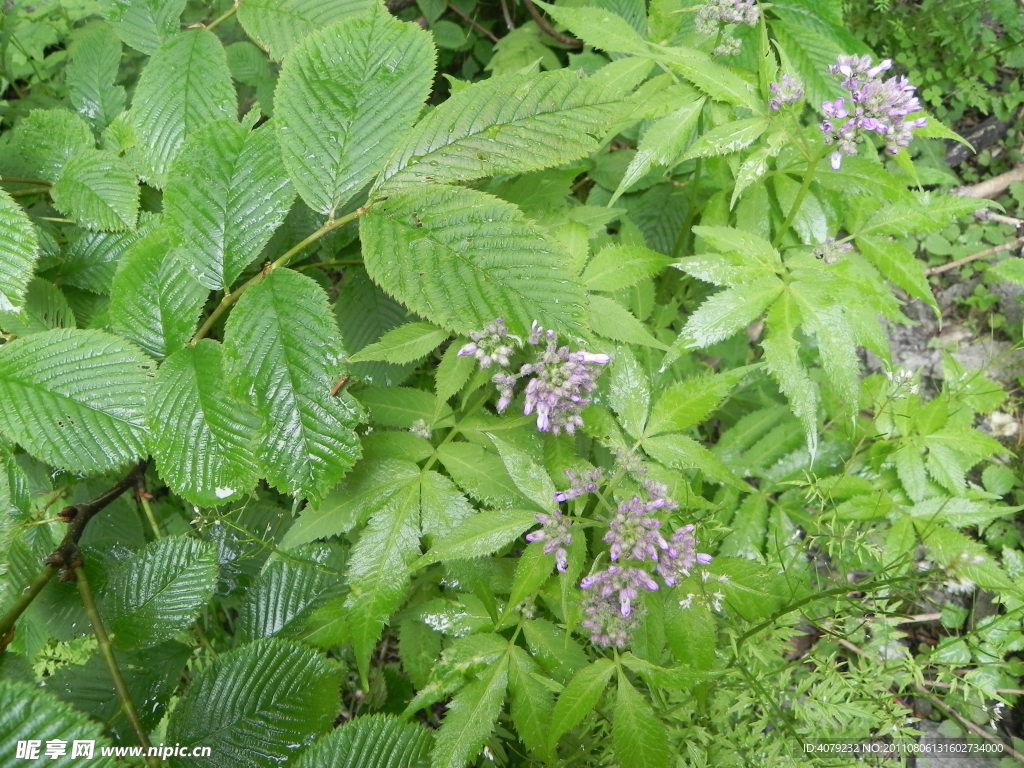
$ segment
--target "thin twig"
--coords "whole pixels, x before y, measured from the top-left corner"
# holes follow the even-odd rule
[[[924,680],[923,683],[925,686],[945,689],[953,689],[957,687],[950,683],[928,680]],[[990,690],[1000,694],[1011,695],[1024,695],[1024,689],[1012,688],[994,688]]]
[[[212,30],[226,20],[235,14],[238,10],[239,0],[235,0],[231,8],[204,27],[208,30]]]
[[[47,565],[37,576],[30,586],[24,591],[16,602],[0,620],[0,653],[8,646],[14,637],[14,627],[17,620],[56,573],[58,569]]]
[[[478,22],[452,3],[447,3],[448,10],[452,11],[479,32],[487,37],[494,43],[498,43],[500,39],[490,31],[478,23]]]
[[[84,571],[81,567],[76,567],[73,572],[77,581],[83,605],[92,625],[98,644],[100,652],[111,676],[117,697],[126,716],[142,747],[148,751],[151,745],[146,731],[143,727],[137,711],[115,657],[112,645],[103,623],[92,592]],[[147,758],[146,762],[151,765],[157,765],[157,760]]]
[[[516,28],[510,13],[507,0],[500,0],[500,4],[504,21],[505,21],[506,27],[510,32]]]
[[[1024,181],[1024,164],[1009,171],[973,185],[956,189],[952,193],[962,196],[992,199],[996,198],[1014,182]]]
[[[974,211],[974,217],[981,221],[990,221],[1011,226],[1018,230],[1024,228],[1024,219],[1012,217],[997,213],[987,208]]]
[[[927,275],[939,274],[951,270],[968,263],[994,255],[1001,252],[1011,250],[1020,245],[1024,244],[1024,235],[1013,240],[985,250],[953,261],[945,264],[930,268],[926,272]]]
[[[162,533],[158,522],[154,514],[150,500],[153,498],[146,488],[143,476],[139,476],[136,487],[136,496],[139,501],[156,540],[162,539]]]
[[[582,41],[578,39],[560,32],[553,28],[544,15],[540,13],[531,0],[523,0],[525,6],[531,16],[538,25],[542,31],[557,41],[567,46],[574,47],[578,47],[582,45]]]

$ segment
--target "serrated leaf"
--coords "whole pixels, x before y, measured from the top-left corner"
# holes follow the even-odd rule
[[[613,292],[629,288],[646,279],[656,275],[671,263],[671,259],[663,254],[641,246],[629,244],[613,244],[601,249],[589,262],[583,272],[581,279],[588,290]]]
[[[406,429],[412,427],[421,420],[433,425],[437,414],[439,421],[452,412],[447,406],[438,407],[435,397],[427,391],[413,387],[367,387],[360,392],[360,402],[369,410],[372,422],[378,425]]]
[[[441,541],[459,524],[474,514],[475,511],[468,501],[449,478],[434,471],[428,470],[421,473],[420,525],[422,534],[428,537],[428,541]]]
[[[258,478],[258,468],[253,458],[253,448],[260,423],[249,406],[228,394],[222,370],[222,351],[220,345],[210,340],[203,340],[194,348],[185,348],[168,357],[160,367],[148,407],[148,420],[152,436],[150,448],[161,477],[174,492],[192,504],[203,507],[211,507],[236,499],[252,490]]]
[[[642,444],[644,451],[653,458],[671,469],[696,469],[712,482],[729,485],[742,490],[750,490],[736,475],[727,463],[688,435],[672,434],[645,438]]]
[[[429,34],[413,24],[400,22],[376,3],[370,13],[346,19],[305,39],[285,60],[275,93],[275,120],[284,163],[300,196],[314,210],[330,216],[345,205],[375,176],[413,122],[428,96],[434,73],[434,53]]]
[[[105,295],[109,294],[112,281],[124,253],[135,243],[151,232],[163,220],[159,216],[143,212],[135,230],[121,233],[109,233],[81,231],[71,238],[64,252],[62,263],[58,266],[57,276],[59,283],[81,288],[96,294]]]
[[[814,454],[817,446],[817,418],[818,396],[817,387],[810,377],[800,358],[800,346],[797,336],[800,320],[799,311],[789,292],[784,292],[770,309],[766,322],[767,332],[762,344],[766,366],[788,400],[792,411],[802,423],[809,450]]]
[[[776,300],[783,289],[783,283],[776,278],[763,280],[758,283],[744,283],[735,285],[710,297],[689,317],[674,346],[681,344],[686,348],[702,348],[723,340],[741,330],[760,317],[763,311]]]
[[[613,712],[612,738],[615,755],[622,768],[667,768],[670,762],[669,741],[665,727],[646,700],[636,690],[621,671],[618,677],[617,695]]]
[[[229,385],[249,399],[264,423],[260,434],[259,459],[268,482],[280,491],[318,500],[352,467],[359,455],[359,443],[354,431],[359,416],[347,396],[330,397],[341,360],[341,345],[338,330],[324,290],[310,278],[288,269],[277,269],[246,290],[228,319],[224,334],[225,370]]]
[[[273,636],[285,637],[296,634],[301,627],[301,620],[321,600],[324,593],[335,580],[330,571],[316,561],[282,558],[271,561],[247,589],[239,606],[235,634],[244,641]]]
[[[600,658],[579,670],[568,683],[556,702],[552,713],[549,736],[549,743],[553,746],[558,743],[559,738],[577,725],[597,707],[615,667],[610,659]]]
[[[36,232],[30,220],[24,211],[5,190],[0,189],[0,312],[18,311],[23,305],[30,280],[31,281],[39,248]]]
[[[473,498],[493,506],[511,507],[522,504],[526,499],[513,483],[499,457],[474,444],[459,442],[439,445],[436,450],[438,458],[454,481]]]
[[[550,689],[542,680],[539,667],[523,649],[517,646],[511,646],[509,661],[509,685],[511,696],[510,713],[517,732],[524,744],[543,758],[550,760],[550,750],[548,734],[553,703],[553,697]]]
[[[718,226],[694,226],[694,233],[711,247],[723,254],[737,254],[747,260],[752,260],[766,269],[776,269],[782,266],[781,256],[776,248],[767,240],[751,232],[737,228]]]
[[[511,331],[525,334],[534,320],[549,328],[573,327],[583,301],[581,292],[564,268],[564,260],[516,207],[487,194],[469,189],[426,185],[397,193],[373,206],[361,222],[364,264],[374,281],[412,310],[444,328],[464,333],[483,327],[497,317],[504,317]]]
[[[798,304],[805,327],[816,335],[821,367],[838,396],[839,406],[846,414],[851,415],[857,410],[860,390],[860,363],[853,331],[845,309],[840,305],[822,303],[820,294],[814,291],[803,292],[801,282],[793,282],[791,294]]]
[[[429,323],[415,322],[405,324],[389,331],[377,342],[367,346],[349,358],[350,363],[362,361],[384,361],[398,364],[416,361],[430,353],[449,337],[449,333]]]
[[[119,563],[110,577],[105,604],[110,630],[117,645],[123,648],[147,648],[170,639],[194,622],[213,594],[217,584],[218,572],[217,551],[213,545],[193,538],[175,537],[153,542],[129,559]]]
[[[273,59],[280,60],[307,36],[346,18],[363,14],[372,9],[375,4],[372,0],[247,0],[238,7],[238,20],[247,34],[269,53]]]
[[[219,656],[196,676],[170,717],[167,732],[167,741],[189,747],[200,746],[211,748],[210,756],[188,761],[178,759],[182,765],[198,766],[202,763],[215,768],[274,768],[293,758],[297,751],[328,730],[338,709],[338,692],[341,682],[340,669],[317,652],[297,643],[265,638]]]
[[[208,293],[183,267],[171,244],[166,229],[157,229],[132,245],[125,254],[111,284],[110,321],[112,329],[133,341],[154,357],[163,358],[184,347],[195,330]]]
[[[590,295],[589,300],[589,311],[588,318],[589,324],[594,333],[611,340],[655,348],[665,350],[667,346],[652,335],[645,325],[638,320],[631,312],[614,299],[600,295]]]
[[[554,19],[560,24],[566,27],[575,35],[590,45],[610,53],[623,53],[642,56],[649,53],[649,45],[630,23],[623,17],[604,8],[592,7],[569,7],[549,4],[540,0],[535,3],[540,6]]]
[[[478,754],[494,727],[503,705],[508,679],[508,656],[506,655],[458,693],[450,704],[440,727],[436,734],[431,763],[432,768],[463,768]]]
[[[74,220],[78,225],[88,229],[106,231],[121,231],[134,228],[138,212],[140,190],[134,173],[122,159],[113,153],[101,150],[79,152],[66,163],[51,190],[52,199],[56,208]]]
[[[217,121],[202,128],[188,139],[171,169],[163,200],[166,221],[188,256],[183,261],[199,282],[210,290],[226,289],[259,254],[283,221],[296,196],[281,161],[276,141],[271,128],[265,126],[253,131],[232,121]]]
[[[436,562],[465,559],[473,559],[494,553],[518,538],[528,529],[538,524],[535,512],[527,510],[485,510],[466,518],[425,554],[413,564],[413,568],[421,568]]]
[[[879,207],[855,234],[859,239],[865,235],[892,235],[899,236],[937,230],[979,209],[991,204],[988,200],[926,192],[915,194],[911,200]]]
[[[524,450],[491,434],[487,434],[498,451],[506,470],[520,492],[543,512],[555,509],[554,497],[556,490],[554,485],[545,468]]]
[[[533,657],[549,675],[561,682],[565,682],[588,663],[588,656],[579,644],[565,631],[551,622],[541,618],[535,618],[524,622],[521,626],[528,647]],[[574,555],[570,551],[570,567],[566,574],[559,577],[563,584],[570,584],[576,577],[571,576],[573,568],[572,562]]]
[[[535,541],[530,543],[518,557],[508,603],[509,606],[517,606],[530,595],[538,591],[551,575],[552,571],[552,556],[544,552],[545,543],[541,541]],[[509,613],[505,615],[510,619],[515,615]]]
[[[662,393],[652,409],[650,421],[646,433],[649,436],[670,432],[682,431],[703,421],[716,409],[745,375],[750,371],[750,367],[743,367],[719,374],[712,374],[685,379],[672,385]]]
[[[581,78],[573,71],[561,70],[524,76],[520,73],[492,78],[461,89],[427,115],[410,132],[382,173],[376,188],[382,194],[423,183],[450,183],[509,173],[518,174],[554,166],[582,158],[597,150],[623,95],[620,89],[594,78]]]
[[[167,174],[186,138],[207,124],[219,120],[234,120],[237,112],[236,95],[223,47],[215,35],[206,29],[189,29],[175,35],[162,44],[141,72],[128,118],[136,134],[137,142],[130,155],[136,159],[142,177],[152,185],[162,189],[167,180]]]
[[[732,72],[729,68],[717,63],[707,54],[695,49],[679,48],[662,48],[658,60],[677,72],[694,85],[713,99],[748,108],[757,113],[765,113],[765,105],[754,86]]]
[[[34,109],[18,123],[12,135],[12,147],[18,151],[28,172],[38,178],[52,182],[56,181],[64,165],[79,152],[95,148],[95,140],[88,124],[78,115],[66,109]]]
[[[110,26],[97,24],[86,28],[76,35],[69,48],[65,76],[69,98],[78,113],[92,124],[94,130],[101,131],[123,110],[126,96],[124,86],[115,85],[121,58],[121,43]]]
[[[334,768],[429,768],[429,754],[434,739],[431,731],[420,725],[404,722],[392,716],[377,714],[360,716],[328,734],[302,753],[298,761],[294,764],[295,768],[321,768],[328,765]]]
[[[186,0],[103,0],[103,15],[111,24],[116,33],[125,43],[147,55],[151,55],[168,39],[178,31],[180,17],[185,8]]]
[[[620,347],[616,352],[612,367],[609,390],[609,404],[615,412],[623,429],[634,439],[639,439],[643,433],[650,407],[651,391],[650,376],[641,367],[629,347]]]
[[[756,117],[736,120],[715,127],[700,135],[688,149],[683,159],[715,157],[736,152],[750,145],[759,138],[770,125],[766,118]]]
[[[361,678],[366,679],[371,655],[386,621],[400,605],[405,595],[411,562],[420,554],[419,535],[420,488],[418,482],[412,482],[375,509],[352,549],[346,577],[350,591],[345,606],[349,619],[349,631]]]
[[[22,336],[62,327],[75,327],[76,323],[75,315],[63,292],[53,284],[43,278],[34,277],[29,285],[25,300],[25,307],[19,312],[0,312],[0,329],[18,336]]]
[[[58,329],[17,339],[0,347],[0,431],[39,459],[70,471],[95,473],[141,458],[147,436],[144,409],[153,373],[153,362],[132,344],[112,334],[94,330]]]
[[[434,371],[435,379],[435,390],[439,402],[446,402],[463,388],[477,369],[477,362],[474,358],[457,355],[462,345],[453,343],[446,349]]]
[[[875,265],[885,278],[894,283],[913,297],[922,300],[938,312],[938,306],[925,274],[925,267],[907,247],[887,238],[863,236],[856,238],[857,249],[862,253]]]

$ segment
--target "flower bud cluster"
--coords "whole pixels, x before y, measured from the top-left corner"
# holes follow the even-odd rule
[[[567,549],[573,541],[570,519],[564,516],[557,508],[552,514],[540,513],[536,517],[542,528],[525,535],[526,540],[531,542],[540,541],[546,542],[543,550],[545,554],[554,554],[558,572],[564,572],[568,566],[568,556]],[[569,490],[554,493],[554,501],[559,504],[597,491],[602,479],[602,470],[596,468],[580,473],[570,469],[565,472],[571,483]]]
[[[703,34],[711,35],[721,33],[719,44],[712,52],[716,55],[729,55],[737,53],[740,48],[740,41],[731,34],[730,27],[740,24],[756,25],[759,18],[759,10],[754,0],[706,0],[699,8],[695,21],[695,28]]]
[[[913,130],[927,125],[927,118],[906,119],[908,115],[921,110],[913,87],[903,75],[882,80],[880,75],[891,68],[893,62],[887,59],[872,67],[870,56],[845,55],[839,57],[836,64],[829,67],[831,74],[843,77],[842,87],[849,92],[849,108],[845,96],[821,105],[826,117],[820,125],[827,144],[836,144],[837,149],[831,154],[831,164],[834,169],[840,168],[843,155],[854,155],[868,133],[875,133],[885,138],[887,151],[894,155],[909,144]]]
[[[854,251],[853,245],[848,242],[837,242],[834,238],[830,238],[812,249],[815,256],[826,264],[831,265],[840,261],[844,254],[850,253]]]
[[[769,85],[772,95],[768,102],[770,109],[775,112],[779,111],[783,105],[795,103],[799,101],[804,95],[804,90],[802,84],[797,80],[788,74],[784,74],[778,83],[774,82]]]
[[[502,319],[499,318],[482,331],[469,334],[472,341],[461,348],[457,355],[475,357],[485,369],[495,362],[501,369],[491,378],[500,393],[496,408],[499,413],[503,412],[514,398],[516,385],[520,379],[528,379],[525,389],[524,415],[535,414],[538,431],[573,434],[583,423],[580,411],[590,402],[590,396],[595,387],[595,368],[609,363],[609,355],[570,350],[568,346],[559,346],[556,333],[550,329],[546,331],[534,321],[526,346],[545,348],[534,355],[534,361],[523,364],[516,373],[510,370],[512,353],[521,345],[521,340],[509,334]]]

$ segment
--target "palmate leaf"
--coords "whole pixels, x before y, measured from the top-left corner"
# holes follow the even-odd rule
[[[430,768],[429,755],[433,740],[432,732],[417,724],[404,722],[392,716],[375,714],[359,717],[336,729],[305,751],[295,764],[295,768],[321,768],[328,765],[334,768]]]
[[[170,173],[163,203],[168,223],[187,254],[186,264],[197,280],[209,289],[219,290],[228,287],[257,256],[283,221],[296,195],[281,162],[279,151],[271,128],[264,126],[254,132],[233,121],[218,121],[203,128],[187,140]]]
[[[623,90],[601,78],[581,78],[571,70],[561,70],[525,76],[519,73],[483,80],[459,91],[417,123],[382,173],[378,186],[380,194],[425,182],[448,183],[510,173],[520,174],[577,160],[596,151],[616,111],[622,106]]]
[[[129,247],[111,284],[111,299],[109,311],[111,327],[119,333],[135,342],[154,357],[163,358],[182,348],[189,340],[195,329],[208,293],[183,267],[173,247],[167,229],[157,229]]]
[[[100,131],[108,125],[113,118],[123,110],[126,96],[124,87],[114,84],[118,74],[122,50],[121,44],[111,27],[103,24],[94,24],[79,31],[69,47],[65,78],[68,88],[68,95],[77,112],[92,124],[95,130]]]
[[[247,34],[269,53],[273,59],[280,60],[309,34],[319,31],[335,22],[367,12],[375,6],[374,0],[246,0],[238,6],[237,17]]]
[[[338,693],[341,682],[341,669],[314,650],[296,643],[272,638],[256,641],[218,657],[195,678],[169,719],[167,741],[185,746],[206,746],[212,750],[209,757],[191,759],[176,758],[173,765],[221,768],[276,768],[295,756],[297,751],[314,740],[329,728],[339,706]]]
[[[16,311],[23,306],[28,286],[32,276],[39,249],[36,233],[30,220],[24,211],[5,190],[0,189],[0,312]]]
[[[192,538],[174,537],[153,542],[131,558],[118,564],[110,578],[105,603],[110,630],[118,646],[129,649],[150,647],[170,639],[193,623],[214,592],[218,575],[217,550],[212,544]]]
[[[289,269],[276,269],[245,292],[228,319],[224,335],[225,369],[230,387],[253,403],[262,423],[258,454],[264,476],[279,491],[318,500],[346,473],[360,455],[359,441],[353,430],[359,418],[352,400],[343,393],[335,398],[329,395],[338,375],[341,359],[341,339],[324,290],[313,280]]]
[[[186,5],[186,0],[103,0],[103,14],[112,25],[116,33],[126,44],[150,56],[168,39],[178,31],[180,17]]]
[[[110,333],[94,330],[58,329],[17,339],[0,347],[0,432],[21,445],[34,456],[53,465],[76,472],[100,472],[142,457],[146,436],[144,410],[155,364],[131,343]]]
[[[275,120],[284,163],[300,196],[314,210],[331,216],[353,198],[377,173],[421,109],[433,82],[434,54],[430,35],[415,25],[398,21],[378,3],[370,13],[346,19],[305,39],[285,60],[275,94]]]
[[[165,185],[168,171],[187,137],[210,122],[235,119],[237,110],[236,95],[223,47],[215,35],[206,29],[188,29],[172,37],[157,50],[140,75],[128,118],[138,141],[130,154],[135,158],[142,178],[152,185],[161,188]]]
[[[152,437],[150,448],[161,477],[174,492],[192,504],[205,507],[215,506],[236,499],[252,490],[258,478],[258,468],[253,456],[253,449],[260,422],[249,405],[231,396],[226,388],[222,371],[222,350],[220,344],[203,339],[196,347],[182,349],[167,358],[160,367],[147,411]]]
[[[66,163],[51,191],[55,207],[86,229],[106,231],[122,231],[134,228],[138,213],[140,189],[134,173],[122,158],[111,152],[100,150],[80,151]]]
[[[582,291],[571,278],[563,259],[515,206],[479,191],[452,187],[424,185],[395,194],[375,204],[360,224],[365,266],[372,279],[409,308],[442,327],[459,332],[470,332],[501,316],[515,333],[525,334],[533,321],[555,329],[575,327],[583,302]]]

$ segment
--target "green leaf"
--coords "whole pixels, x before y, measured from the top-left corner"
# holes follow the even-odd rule
[[[367,387],[360,392],[360,401],[369,411],[373,423],[383,426],[409,429],[418,421],[425,421],[429,424],[434,424],[436,415],[438,422],[451,412],[447,406],[438,407],[436,399],[430,392],[413,387]]]
[[[665,727],[646,700],[636,690],[621,671],[618,677],[617,695],[613,712],[612,738],[615,755],[622,768],[667,768],[670,763],[669,739]]]
[[[910,201],[880,206],[855,234],[858,239],[869,234],[899,236],[937,230],[954,222],[959,218],[991,204],[988,200],[928,192],[923,192],[915,195]]]
[[[590,327],[596,334],[611,340],[651,347],[664,350],[667,346],[654,337],[643,323],[617,301],[606,296],[592,294],[589,298],[589,312],[588,319]]]
[[[417,313],[444,328],[464,333],[483,327],[497,317],[503,317],[514,333],[525,334],[534,320],[548,328],[562,329],[573,326],[583,302],[581,292],[565,270],[565,261],[515,206],[476,190],[426,185],[397,193],[374,205],[361,222],[364,261],[369,274],[382,288]]]
[[[170,639],[194,622],[213,594],[217,584],[218,572],[217,551],[212,544],[192,538],[174,537],[153,542],[130,558],[118,564],[110,577],[105,603],[110,630],[117,645],[123,648],[144,648],[153,646]]]
[[[71,238],[63,254],[63,262],[59,265],[57,274],[60,283],[80,288],[101,295],[109,294],[112,281],[124,253],[135,243],[151,232],[163,219],[159,216],[143,212],[135,230],[127,232],[111,233],[81,231]]]
[[[613,360],[609,392],[609,404],[616,413],[623,428],[633,439],[639,439],[643,433],[650,407],[651,387],[649,375],[639,364],[629,347],[619,347]]]
[[[92,124],[94,130],[101,131],[125,108],[125,87],[116,84],[122,51],[121,43],[110,26],[102,24],[94,24],[81,30],[75,37],[69,48],[65,76],[69,98],[78,113]]]
[[[285,60],[275,93],[275,120],[284,163],[300,196],[315,211],[333,216],[375,176],[414,121],[428,95],[434,75],[434,52],[429,34],[413,24],[398,21],[376,2],[371,13],[347,19],[306,38]]]
[[[78,153],[95,147],[95,140],[88,124],[78,115],[66,109],[35,109],[17,124],[12,136],[12,146],[19,153],[28,173],[38,178],[52,182],[57,180],[64,165]]]
[[[133,344],[111,334],[94,330],[58,329],[17,339],[0,347],[0,431],[39,459],[71,471],[93,473],[110,469],[142,457],[147,436],[144,411],[154,366]]]
[[[253,448],[260,423],[249,406],[228,393],[223,377],[221,345],[204,339],[196,347],[179,350],[164,361],[159,370],[147,414],[152,436],[150,448],[161,477],[174,492],[192,504],[203,507],[212,507],[238,498],[252,491],[258,478],[258,468],[253,458]]]
[[[817,446],[817,418],[818,396],[817,388],[799,357],[800,346],[797,336],[801,316],[790,292],[784,292],[769,312],[766,323],[767,332],[762,344],[765,362],[769,371],[779,384],[779,388],[789,401],[791,409],[803,426],[809,450],[814,454]]]
[[[419,536],[420,484],[414,481],[394,494],[372,512],[367,525],[352,549],[346,577],[350,592],[345,604],[349,617],[349,631],[361,678],[367,679],[370,658],[386,621],[404,599],[411,564],[420,553]]]
[[[415,322],[405,324],[389,331],[377,342],[367,346],[349,358],[349,362],[370,361],[377,360],[399,364],[416,361],[430,353],[449,337],[449,333],[429,323]]]
[[[421,473],[421,498],[420,525],[422,534],[434,541],[443,541],[455,527],[476,513],[468,501],[449,478],[434,471],[428,470]]]
[[[703,348],[732,336],[760,317],[763,311],[778,298],[784,287],[780,279],[763,279],[758,283],[744,283],[735,285],[710,297],[689,317],[674,346],[682,345],[686,348]]]
[[[553,747],[562,736],[576,726],[597,707],[615,668],[614,662],[605,658],[599,658],[576,673],[559,696],[552,712],[549,735],[549,742]]]
[[[475,358],[459,356],[458,353],[462,346],[462,343],[452,343],[444,352],[439,363],[434,369],[436,394],[439,402],[446,402],[463,388],[477,369],[477,362]]]
[[[552,572],[552,556],[543,552],[545,544],[542,540],[530,543],[518,557],[508,603],[510,607],[518,606],[521,602],[539,590],[550,577]],[[515,615],[507,612],[506,617],[510,619]]]
[[[62,291],[44,278],[34,277],[29,285],[24,308],[19,312],[0,312],[0,329],[18,336],[22,336],[62,327],[75,327],[76,321],[74,313]]]
[[[301,628],[302,620],[321,600],[324,593],[335,581],[330,571],[320,563],[306,560],[280,558],[272,560],[247,589],[239,606],[235,633],[240,640],[251,640],[264,637],[294,635]]]
[[[440,444],[436,450],[438,458],[454,481],[473,498],[492,506],[510,507],[523,504],[526,500],[510,478],[500,458],[494,454],[474,444],[460,442]]]
[[[511,646],[509,660],[509,684],[511,696],[511,717],[517,731],[524,744],[539,755],[549,761],[551,752],[548,735],[553,705],[553,696],[548,685],[551,681],[544,682],[538,666],[528,653],[518,646]]]
[[[498,451],[506,470],[520,492],[542,511],[552,511],[556,505],[554,498],[556,489],[546,470],[530,455],[516,446],[503,440],[492,434],[488,434]]]
[[[682,158],[689,159],[700,157],[715,157],[736,152],[743,149],[758,139],[771,124],[766,118],[756,117],[736,120],[715,127],[700,135]]]
[[[330,392],[336,380],[341,359],[341,345],[338,330],[325,293],[315,281],[289,269],[277,269],[245,291],[228,320],[224,333],[225,371],[230,385],[253,403],[264,424],[260,434],[259,459],[268,482],[280,491],[319,500],[346,473],[359,456],[359,441],[353,430],[359,417],[351,401],[345,396],[331,397]]]
[[[66,163],[51,190],[54,206],[84,228],[105,231],[121,231],[134,228],[138,213],[140,189],[134,173],[123,160],[112,152],[93,150],[79,152]]]
[[[561,5],[555,6],[539,0],[535,0],[553,19],[590,45],[610,53],[624,53],[642,56],[649,53],[650,47],[647,42],[626,19],[603,8],[591,7],[568,7]]]
[[[35,230],[27,215],[5,190],[0,189],[0,312],[18,311],[23,305],[30,280],[31,281],[39,248]]]
[[[528,529],[538,524],[535,512],[527,510],[485,510],[467,517],[411,566],[418,569],[436,562],[477,558],[494,553],[517,539]]]
[[[508,681],[508,654],[487,669],[477,680],[467,686],[454,697],[436,735],[431,762],[432,768],[462,768],[477,756],[494,727],[503,705]]]
[[[447,183],[503,174],[520,174],[577,160],[595,152],[608,129],[609,121],[621,105],[622,90],[593,77],[581,79],[574,71],[562,70],[525,76],[520,73],[483,80],[460,90],[426,116],[412,130],[385,167],[377,186],[381,194],[423,183]]]
[[[686,470],[695,469],[701,472],[708,481],[732,486],[742,490],[749,490],[748,486],[739,479],[728,465],[708,449],[689,436],[678,434],[672,434],[645,438],[641,445],[646,453],[669,468]]]
[[[682,431],[703,421],[717,408],[751,369],[745,366],[724,373],[692,377],[676,383],[665,390],[654,405],[646,434],[650,436],[668,432]]]
[[[694,233],[707,245],[723,254],[738,254],[748,261],[753,261],[765,269],[775,270],[782,267],[781,257],[777,249],[767,240],[751,232],[735,228],[719,226],[694,226]]]
[[[404,722],[393,716],[378,714],[360,716],[336,729],[307,749],[294,764],[295,768],[322,768],[327,765],[336,768],[428,768],[430,751],[433,741],[432,731],[417,724]]]
[[[1017,258],[1007,258],[987,268],[985,273],[987,278],[1010,283],[1024,284],[1024,260]]]
[[[170,717],[166,741],[188,747],[201,746],[210,748],[211,756],[186,760],[178,757],[179,764],[186,766],[206,765],[215,768],[275,768],[292,759],[297,751],[328,730],[339,706],[340,668],[313,650],[297,643],[265,638],[219,656],[196,676]]]
[[[671,259],[663,254],[641,246],[630,244],[613,244],[602,249],[591,259],[584,270],[581,278],[587,290],[613,292],[628,288],[656,275],[671,263]]]
[[[124,256],[111,284],[110,321],[112,329],[136,343],[155,358],[163,358],[184,347],[195,330],[208,293],[182,266],[182,262],[173,248],[166,229],[157,229],[131,246]]]
[[[373,464],[363,462],[318,504],[311,503],[306,506],[281,541],[282,548],[290,549],[302,544],[347,532],[366,517],[368,511],[386,503],[397,492],[408,487],[420,474],[420,468],[412,462],[394,459],[386,459]]]
[[[223,47],[215,35],[206,29],[190,29],[179,33],[162,44],[141,72],[128,118],[135,131],[137,143],[130,155],[136,159],[142,178],[152,185],[161,188],[166,184],[168,172],[186,138],[207,124],[219,120],[234,120],[237,112],[236,95]]]
[[[888,238],[861,236],[855,240],[858,251],[862,253],[875,265],[885,278],[894,283],[913,297],[922,300],[938,312],[938,306],[925,274],[925,265],[905,246]]]
[[[694,49],[678,48],[663,48],[658,59],[713,99],[744,107],[762,115],[765,111],[765,104],[754,86],[732,72],[729,68],[717,63],[707,54]]]
[[[117,35],[128,45],[148,55],[152,54],[179,30],[180,17],[186,6],[186,0],[103,0],[103,15],[111,24]]]
[[[269,53],[273,59],[280,60],[307,36],[343,19],[363,14],[372,9],[375,4],[372,0],[246,0],[238,6],[238,20],[247,34]]]
[[[31,766],[38,768],[49,765],[69,765],[75,762],[70,759],[53,760],[45,756],[45,743],[51,740],[63,740],[69,744],[76,740],[89,740],[95,743],[95,765],[105,768],[111,768],[116,765],[113,759],[102,757],[100,748],[111,744],[100,725],[59,699],[52,693],[29,683],[0,678],[0,740],[8,746],[5,761],[8,765]],[[30,737],[40,741],[39,757],[33,760],[14,758],[17,741]]]
[[[226,289],[259,254],[283,221],[296,195],[281,164],[280,154],[271,128],[264,126],[254,132],[232,121],[217,121],[202,128],[188,139],[171,169],[163,201],[166,218],[178,241],[187,252],[186,265],[200,283],[211,290]]]

